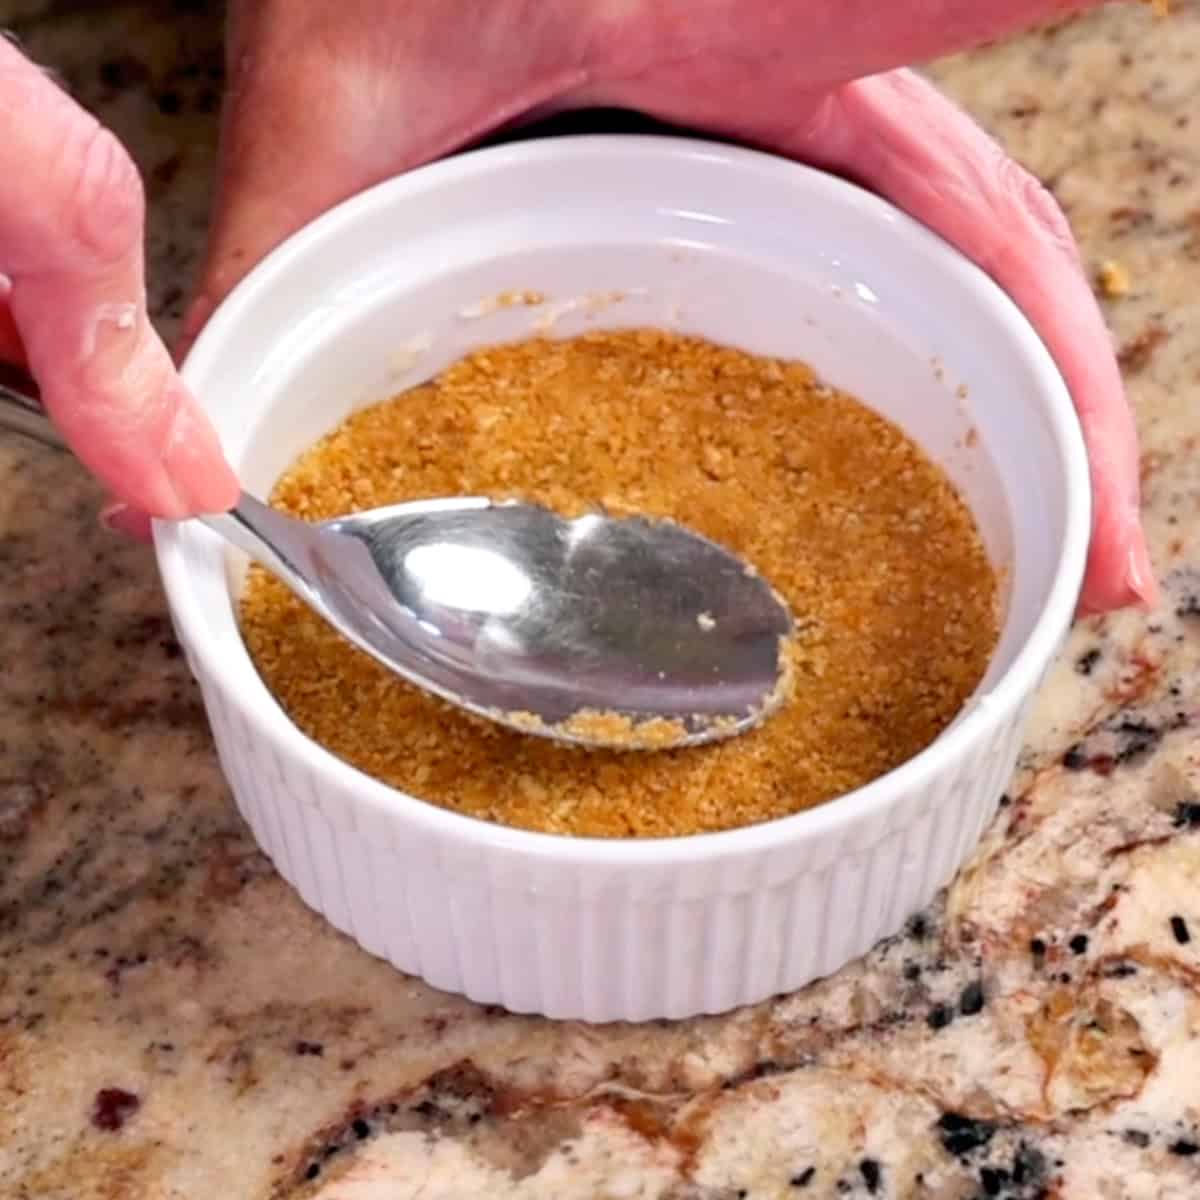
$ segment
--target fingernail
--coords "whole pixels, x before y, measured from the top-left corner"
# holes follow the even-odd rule
[[[1151,609],[1158,603],[1159,593],[1157,582],[1144,538],[1139,533],[1130,549],[1126,563],[1125,581],[1127,588],[1142,605]]]
[[[116,532],[119,519],[123,514],[128,512],[129,506],[121,502],[110,502],[101,509],[98,515],[99,524],[110,532]]]
[[[108,532],[121,537],[141,541],[147,540],[149,533],[149,521],[145,514],[121,502],[117,501],[105,505],[98,515],[98,524]]]

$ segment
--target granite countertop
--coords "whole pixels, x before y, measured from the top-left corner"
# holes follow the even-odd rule
[[[772,1200],[781,1197],[1179,1199],[1200,1195],[1200,772],[1193,729],[1200,715],[1200,141],[1200,2],[1176,0],[1170,21],[1118,8],[937,69],[938,77],[1052,187],[1070,212],[1092,268],[1118,263],[1130,288],[1106,303],[1141,428],[1147,517],[1166,600],[1158,613],[1121,615],[1081,625],[1045,693],[1018,776],[984,845],[941,903],[863,961],[795,996],[713,1020],[598,1028],[515,1017],[432,991],[363,953],[308,911],[255,849],[220,778],[198,699],[170,631],[149,553],[101,533],[94,520],[99,494],[72,462],[11,439],[0,441],[0,1191],[3,1200],[246,1200],[569,1197]],[[0,5],[3,23],[125,137],[148,176],[154,311],[171,328],[203,235],[220,85],[219,19],[201,3],[111,3],[98,33],[95,4],[28,0]]]

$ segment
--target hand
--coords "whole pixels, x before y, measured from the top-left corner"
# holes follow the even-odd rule
[[[1088,7],[1093,0],[915,0],[884,6],[873,0],[520,0],[233,0],[228,48],[230,79],[217,206],[208,254],[184,336],[194,336],[216,304],[253,264],[285,237],[335,203],[387,177],[450,152],[483,134],[524,116],[589,106],[618,106],[727,136],[853,176],[936,230],[996,278],[1040,330],[1071,387],[1089,449],[1095,498],[1093,533],[1081,609],[1098,612],[1158,596],[1139,517],[1137,440],[1105,324],[1088,285],[1067,222],[1049,194],[934,88],[898,66],[1004,35],[1032,22]]]
[[[4,115],[0,152],[0,265],[5,290],[0,296],[0,359],[25,365],[37,380],[46,407],[77,455],[120,499],[144,512],[169,517],[228,508],[239,492],[209,424],[177,376],[170,357],[147,317],[143,272],[143,196],[137,171],[119,143],[10,43],[0,37],[0,111]]]

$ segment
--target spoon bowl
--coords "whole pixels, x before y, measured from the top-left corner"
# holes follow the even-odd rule
[[[746,732],[774,711],[787,692],[786,640],[792,628],[788,611],[764,579],[727,549],[671,521],[591,513],[568,519],[539,506],[474,497],[438,499],[393,505],[313,525],[296,521],[245,495],[231,513],[202,520],[267,567],[346,637],[406,679],[467,711],[526,733],[594,747],[648,749],[695,745]]]

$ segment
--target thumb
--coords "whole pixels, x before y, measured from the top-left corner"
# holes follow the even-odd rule
[[[80,460],[124,501],[156,516],[179,517],[228,508],[236,499],[238,487],[206,418],[179,378],[147,315],[143,268],[143,195],[135,166],[117,141],[9,43],[0,39],[0,111],[8,116],[0,146],[0,264],[10,282],[9,310],[29,367],[38,381],[45,405]]]
[[[268,46],[274,33],[254,30],[254,54],[230,46],[229,83],[222,123],[217,186],[205,255],[175,351],[182,358],[218,304],[267,253],[327,209],[398,172],[437,155],[442,146],[419,145],[413,122],[386,119],[387,98],[368,86],[352,60],[316,62],[316,52],[308,51],[308,61],[297,67],[295,54],[280,55]],[[312,79],[321,78],[321,101],[313,105]],[[283,70],[280,59],[292,66]]]
[[[515,18],[512,4],[481,5],[450,0],[438,5],[379,5],[373,0],[340,0],[336,7],[242,2],[233,2],[227,47],[228,83],[222,126],[217,190],[207,250],[176,353],[184,354],[217,305],[257,262],[290,235],[334,205],[391,176],[437,158],[538,107],[551,106],[581,81],[587,33],[564,19],[557,6],[545,6],[523,22]],[[489,54],[503,69],[480,70],[479,65]],[[473,20],[471,37],[461,32]]]

